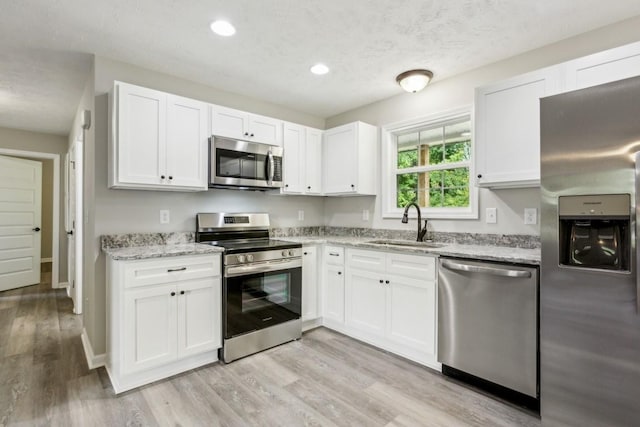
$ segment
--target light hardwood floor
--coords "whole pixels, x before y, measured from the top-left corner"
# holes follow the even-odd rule
[[[0,425],[155,426],[276,426],[540,426],[539,419],[456,383],[432,371],[323,328],[306,333],[301,340],[251,356],[228,365],[214,364],[116,396],[104,369],[88,370],[80,341],[81,319],[71,313],[72,305],[64,290],[51,290],[46,279],[42,284],[0,293]]]

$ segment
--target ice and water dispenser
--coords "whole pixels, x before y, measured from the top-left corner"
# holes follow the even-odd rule
[[[607,195],[590,195],[560,196],[558,203],[559,225],[559,260],[561,265],[565,266],[626,272],[630,271],[631,243],[631,207],[629,194],[609,194]]]

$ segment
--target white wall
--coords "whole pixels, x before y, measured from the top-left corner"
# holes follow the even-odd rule
[[[474,88],[547,66],[640,40],[640,16],[631,19],[593,31],[440,81],[435,75],[435,81],[419,94],[406,93],[328,118],[326,124],[328,128],[358,120],[380,126],[454,109],[473,104]],[[539,226],[523,225],[524,207],[539,207],[540,189],[499,190],[493,191],[481,189],[479,194],[480,216],[479,220],[432,220],[430,230],[445,231],[539,235]],[[416,223],[403,224],[397,219],[382,219],[381,214],[381,197],[373,198],[359,198],[327,199],[325,206],[325,218],[327,225],[344,226],[370,226],[376,228],[415,229]],[[498,211],[498,224],[484,224],[484,210],[488,207],[496,207]],[[371,210],[371,220],[367,223],[362,220],[362,211],[365,207]],[[417,64],[426,68],[429,64]]]

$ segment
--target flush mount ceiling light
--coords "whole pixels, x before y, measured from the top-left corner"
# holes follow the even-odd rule
[[[323,75],[328,73],[329,72],[329,68],[325,65],[321,63],[318,63],[311,67],[310,70],[313,74],[319,75]]]
[[[236,31],[235,27],[230,23],[226,21],[222,20],[216,20],[210,24],[211,30],[218,35],[228,37],[234,35]]]
[[[401,87],[406,91],[411,93],[415,93],[420,91],[426,87],[429,82],[433,77],[433,73],[431,71],[424,69],[417,69],[404,72],[400,74],[396,77],[396,80]]]

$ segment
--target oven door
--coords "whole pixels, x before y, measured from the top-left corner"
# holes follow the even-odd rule
[[[277,188],[282,186],[282,148],[280,147],[257,143],[213,137],[210,159],[210,186],[238,186],[268,188]]]
[[[265,263],[261,265],[233,266],[226,267],[223,291],[223,297],[225,302],[224,313],[224,338],[227,339],[250,332],[300,318],[301,312],[301,293],[302,275],[301,260],[289,260],[282,262],[275,262]]]

